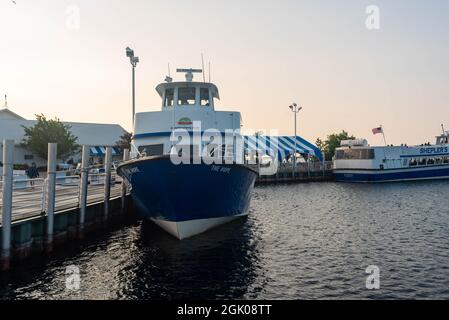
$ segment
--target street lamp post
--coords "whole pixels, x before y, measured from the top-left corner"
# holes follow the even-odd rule
[[[126,55],[130,60],[130,62],[132,66],[132,121],[133,129],[134,131],[135,111],[135,69],[139,61],[139,57],[134,56],[134,52],[131,48],[127,47],[126,50]]]
[[[295,180],[296,178],[296,162],[297,142],[297,138],[296,140],[297,134],[297,115],[302,108],[303,107],[299,107],[296,103],[291,104],[289,107],[294,114],[294,140],[295,144],[294,144],[293,163],[293,176]]]

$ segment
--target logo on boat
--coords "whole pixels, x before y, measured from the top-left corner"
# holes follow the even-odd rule
[[[187,117],[183,117],[185,118],[181,118],[177,123],[179,125],[192,125],[193,123],[191,119]]]
[[[435,148],[435,147],[433,148],[421,148],[420,151],[421,154],[432,154],[447,153],[449,150],[449,148],[447,147],[439,147]]]

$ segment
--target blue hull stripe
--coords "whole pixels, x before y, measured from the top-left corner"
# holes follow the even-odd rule
[[[424,157],[441,156],[449,156],[449,153],[438,153],[434,154],[429,153],[429,154],[412,155],[402,155],[399,157],[404,158],[420,158]]]
[[[131,161],[120,166],[117,171],[132,184],[132,196],[144,217],[174,222],[223,217],[230,217],[246,213],[249,207],[255,181],[257,176],[256,172],[242,165],[208,165],[204,164],[178,165],[173,165],[168,156],[159,158]]]
[[[385,182],[390,181],[411,180],[430,179],[434,179],[449,178],[449,167],[445,167],[440,169],[424,170],[407,170],[392,172],[378,170],[374,171],[367,171],[366,173],[356,172],[358,173],[339,171],[335,171],[334,174],[336,181],[351,182]]]

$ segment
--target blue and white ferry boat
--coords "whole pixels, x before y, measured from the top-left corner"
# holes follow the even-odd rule
[[[370,147],[365,139],[352,140],[342,141],[341,147],[337,149],[333,160],[334,164],[334,175],[337,181],[350,182],[381,182],[434,179],[444,179],[449,178],[449,132],[443,130],[442,134],[436,137],[436,145],[426,144],[419,146],[384,146]]]
[[[248,214],[249,207],[254,185],[258,172],[241,162],[237,162],[233,153],[231,161],[222,164],[211,163],[201,154],[195,153],[196,148],[192,143],[190,163],[175,164],[172,157],[177,154],[171,137],[174,131],[182,129],[195,136],[194,126],[200,124],[202,133],[208,129],[214,129],[221,135],[227,130],[241,130],[241,116],[239,112],[223,111],[214,111],[214,99],[219,99],[218,88],[211,82],[193,82],[193,73],[203,70],[181,69],[176,71],[186,73],[186,81],[174,82],[168,76],[165,82],[158,85],[156,90],[162,99],[162,111],[137,113],[135,117],[134,132],[132,143],[135,159],[124,162],[118,166],[117,171],[131,186],[133,199],[146,219],[150,219],[169,233],[179,239],[184,239],[204,232],[209,229]],[[219,146],[223,150],[228,150],[228,146],[224,144]],[[210,155],[215,157],[216,148],[211,151]],[[244,139],[237,135],[231,140]],[[201,142],[203,148],[208,148],[207,144]]]

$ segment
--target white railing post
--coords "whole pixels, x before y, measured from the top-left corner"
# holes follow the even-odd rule
[[[80,220],[79,218],[80,229],[82,230],[84,227],[86,213],[87,199],[88,186],[89,162],[89,158],[90,150],[89,146],[84,145],[82,148],[82,166],[81,171],[80,192],[80,198],[79,202],[80,210]]]
[[[122,178],[121,193],[121,207],[124,211],[126,204],[127,186],[124,178]],[[124,149],[123,154],[123,161],[125,161],[129,160],[130,150],[128,149]]]
[[[14,140],[3,140],[3,181],[2,204],[2,235],[1,262],[0,266],[2,270],[6,270],[10,268],[11,240],[11,231],[12,209],[13,181],[13,170]]]
[[[111,176],[112,154],[112,147],[107,147],[106,149],[105,164],[105,177],[104,198],[104,214],[105,218],[108,216],[109,212],[110,190],[111,192]]]
[[[47,201],[46,205],[47,221],[47,251],[52,251],[53,242],[54,222],[55,201],[56,183],[56,173],[57,151],[57,143],[48,143],[48,152],[47,175]]]
[[[41,211],[42,213],[46,211],[46,203],[47,188],[48,182],[47,178],[43,180],[42,189],[41,209]]]

